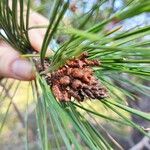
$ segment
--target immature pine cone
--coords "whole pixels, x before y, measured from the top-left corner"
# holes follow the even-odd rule
[[[96,60],[89,60],[85,57],[87,57],[87,54],[83,53],[79,58],[73,59],[68,61],[65,66],[56,71],[51,74],[51,86],[53,93],[58,100],[61,101],[70,101],[71,99],[71,97],[73,97],[79,101],[84,101],[84,100],[89,98],[94,99],[102,99],[106,97],[107,97],[107,92],[106,88],[103,87],[95,77],[94,77],[92,68],[91,67],[100,65],[100,63]]]
[[[90,98],[93,99],[102,99],[106,97],[107,97],[107,92],[106,88],[103,87],[98,80],[94,77],[92,67],[100,65],[100,62],[96,60],[89,60],[86,58],[88,54],[84,53],[78,58],[70,60],[62,67],[56,71],[52,73],[43,74],[43,76],[47,82],[47,84],[51,86],[53,93],[58,100],[63,102],[72,100],[71,99],[71,97],[73,97],[79,101],[83,101]],[[47,58],[44,61],[44,69],[40,64],[40,63],[36,61],[36,66],[38,71],[41,72],[49,68],[50,64]]]

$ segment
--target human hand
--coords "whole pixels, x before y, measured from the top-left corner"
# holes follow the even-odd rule
[[[21,57],[20,54],[9,45],[3,41],[0,41],[0,77],[4,77],[13,78],[21,80],[32,80],[35,78],[35,74],[31,63],[26,59]],[[29,30],[29,35],[30,41],[32,46],[35,50],[40,51],[44,37],[45,33],[45,29],[31,29],[33,30]],[[48,24],[48,20],[46,18],[39,14],[32,12],[30,16],[30,26],[46,25]]]

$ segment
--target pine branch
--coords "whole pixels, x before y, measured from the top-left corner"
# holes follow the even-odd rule
[[[137,99],[137,96],[131,93],[128,89],[120,87],[116,83],[116,81],[121,83],[123,82],[135,88],[133,89],[147,95],[149,87],[143,86],[143,80],[149,81],[149,64],[150,62],[148,57],[149,51],[149,41],[144,39],[150,32],[150,26],[139,27],[129,30],[122,29],[122,26],[109,28],[110,24],[116,25],[130,18],[150,11],[149,6],[150,2],[142,0],[131,1],[122,9],[118,11],[106,18],[101,16],[101,8],[104,8],[103,4],[108,4],[108,1],[101,1],[94,4],[88,12],[84,12],[76,18],[78,26],[76,26],[73,21],[68,25],[63,22],[64,16],[68,16],[69,1],[66,2],[59,0],[52,2],[54,4],[48,26],[41,26],[29,27],[29,20],[31,1],[27,0],[27,9],[25,10],[23,0],[13,0],[11,7],[9,4],[10,0],[0,0],[0,30],[1,28],[0,36],[12,46],[24,55],[24,57],[29,57],[32,62],[35,66],[37,70],[36,80],[32,86],[33,97],[36,99],[36,117],[38,129],[38,133],[41,149],[50,149],[49,137],[48,134],[51,129],[49,126],[49,119],[51,122],[53,133],[59,131],[59,137],[67,149],[72,149],[73,146],[76,149],[81,149],[88,148],[97,150],[98,149],[112,149],[113,145],[101,134],[98,131],[87,117],[81,112],[83,111],[87,114],[93,115],[100,120],[109,121],[108,123],[123,125],[125,127],[129,126],[138,130],[145,135],[149,136],[142,127],[130,119],[130,115],[134,114],[146,120],[150,120],[149,114],[137,110],[129,107],[126,104],[126,96],[130,97],[133,100]],[[40,54],[32,54],[34,51],[29,40],[28,31],[37,28],[47,28]],[[83,72],[84,69],[89,71],[90,73],[90,78],[94,77],[94,81],[101,81],[102,86],[97,86],[103,95],[105,94],[102,87],[106,86],[109,92],[109,98],[102,100],[93,101],[96,97],[95,89],[92,94],[89,87],[84,82],[86,72]],[[53,38],[55,41],[63,35],[66,39],[58,45],[59,47],[53,56],[45,60],[45,54],[50,43],[51,46]],[[86,107],[85,98],[82,105],[76,101],[72,103],[72,97],[80,102],[83,96],[87,97],[88,94],[88,99],[92,99],[91,105],[95,106],[97,105],[99,109]],[[65,87],[62,76],[66,75],[65,71],[74,70],[74,68],[78,70],[77,74],[72,72],[68,75],[69,79],[68,85],[69,89]],[[78,89],[71,90],[75,77],[81,82],[81,89],[79,93]],[[2,124],[0,130],[3,128],[11,103],[10,103]],[[63,95],[65,90],[72,92],[63,102],[65,96]],[[94,60],[96,59],[100,61],[101,65],[90,65],[94,62],[98,62]],[[80,58],[84,52],[88,53],[87,58]],[[58,148],[60,148],[60,143],[56,141],[59,139],[55,136],[55,141]],[[78,140],[76,137],[76,131],[83,141]],[[106,110],[111,112],[114,116],[108,114],[103,114]],[[54,85],[58,86],[59,90],[53,90]],[[134,78],[128,78],[124,75],[132,76]],[[63,86],[59,83],[60,79],[63,83]],[[94,17],[97,20],[93,23]],[[102,108],[102,112],[97,112]],[[20,9],[19,14],[16,10]],[[61,92],[62,97],[58,96]],[[23,13],[25,11],[25,20]],[[94,73],[89,70],[90,67]],[[64,73],[61,69],[65,69]],[[85,90],[85,86],[89,90]],[[40,59],[42,63],[41,67]],[[88,83],[92,80],[88,80]]]

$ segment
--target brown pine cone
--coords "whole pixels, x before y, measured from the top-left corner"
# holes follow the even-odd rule
[[[70,101],[71,99],[71,97],[73,97],[78,101],[83,101],[86,99],[102,99],[108,96],[106,88],[104,88],[96,78],[94,75],[92,68],[94,66],[99,66],[100,64],[101,63],[97,60],[88,60],[87,57],[87,53],[83,53],[79,58],[69,60],[65,65],[56,71],[50,74],[50,73],[43,75],[45,78],[48,84],[51,85],[52,90],[54,95],[59,101],[63,102]],[[48,62],[46,61],[44,61],[45,68],[48,68]],[[40,65],[39,67],[39,71],[41,71]]]

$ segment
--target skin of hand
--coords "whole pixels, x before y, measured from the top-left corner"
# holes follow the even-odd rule
[[[19,53],[9,45],[3,41],[0,41],[0,77],[15,78],[13,79],[23,80],[27,81],[32,80],[35,78],[35,75],[32,64],[26,59],[21,57]],[[32,46],[36,51],[40,51],[44,37],[46,29],[31,29],[33,30],[29,30],[29,38]],[[48,21],[46,18],[39,14],[34,12],[32,12],[30,16],[30,21],[29,19],[30,24],[30,28],[32,26],[44,25],[48,25],[49,22]],[[52,52],[53,51],[49,50],[49,56]]]

